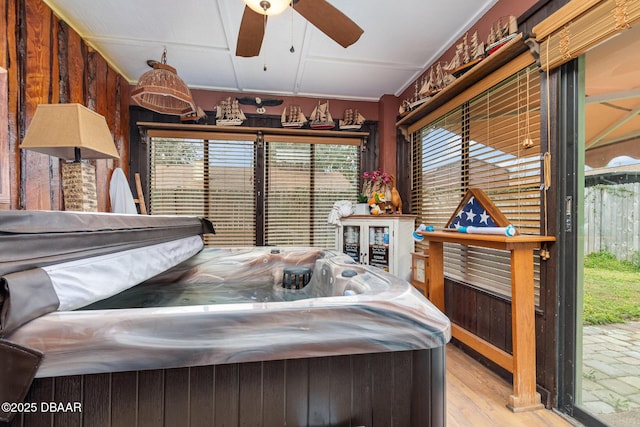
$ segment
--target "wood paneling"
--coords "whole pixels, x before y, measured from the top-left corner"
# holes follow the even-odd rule
[[[82,401],[86,403],[86,407],[83,407],[83,421],[84,425],[89,425],[97,427],[108,427],[111,423],[111,384],[111,379],[109,374],[100,374],[85,378],[85,384],[82,388]]]
[[[6,69],[0,66],[0,210],[9,210],[10,200],[9,147],[8,136],[8,74]]]
[[[10,177],[3,179],[2,188],[8,188],[8,202],[3,202],[1,209],[63,209],[62,190],[60,179],[60,161],[56,158],[26,150],[20,150],[19,146],[38,105],[42,103],[64,103],[71,102],[83,104],[105,116],[123,161],[124,169],[128,174],[128,120],[129,86],[125,79],[116,73],[97,52],[91,51],[77,33],[61,20],[40,0],[5,0],[0,7],[0,67],[7,68],[8,99],[6,103],[8,111],[2,115],[8,120],[8,135],[7,148],[0,153],[9,166]],[[97,160],[98,207],[102,211],[109,209],[108,186],[111,172],[116,163],[112,160]]]
[[[137,409],[138,407],[137,419],[138,425],[142,427],[150,427],[164,425],[164,371],[156,370],[151,371],[143,371],[137,372],[137,383],[123,383],[123,388],[133,387],[137,387],[138,391],[137,400]]]
[[[8,35],[5,29],[8,27],[8,13],[7,9],[8,5],[8,1],[3,1],[0,5],[0,210],[7,210],[10,206],[10,176],[9,171],[10,163],[8,127],[9,129],[8,114],[8,107],[9,99],[8,90],[9,78],[7,69],[7,65],[8,54],[7,50],[8,46]]]
[[[52,79],[51,56],[51,11],[43,2],[26,1],[24,11],[25,39],[23,43],[25,50],[24,54],[26,83],[24,91],[24,103],[25,130],[29,126],[31,119],[35,113],[38,104],[53,102],[50,84]],[[51,188],[50,183],[53,163],[49,156],[27,150],[22,154],[23,171],[27,172],[23,178],[22,185],[25,194],[24,207],[33,210],[54,209],[50,195]]]
[[[119,390],[118,393],[111,393],[111,398],[110,417],[112,424],[124,427],[133,426],[137,425],[138,401],[139,380],[137,372],[123,372],[121,373],[115,373],[111,374],[111,386],[112,390]]]
[[[0,423],[0,427],[11,425],[17,427],[62,425],[103,426],[249,426],[313,425],[344,426],[379,425],[416,426],[443,425],[445,414],[444,376],[445,352],[443,347],[439,349],[261,362],[185,368],[39,379],[34,382],[26,400],[39,405],[43,402],[82,402],[82,413],[39,413],[16,417],[11,424]]]

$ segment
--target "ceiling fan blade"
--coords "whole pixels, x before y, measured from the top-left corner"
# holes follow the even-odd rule
[[[346,48],[357,41],[363,33],[363,29],[356,24],[349,18],[325,0],[298,0],[294,2],[293,8],[311,23],[328,36],[342,46]]]
[[[254,11],[247,6],[245,7],[239,31],[236,52],[236,56],[247,57],[251,57],[258,56],[260,51],[264,35],[266,20],[266,16],[258,13]]]

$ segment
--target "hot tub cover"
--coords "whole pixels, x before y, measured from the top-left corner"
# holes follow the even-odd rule
[[[51,211],[0,211],[0,379],[0,402],[18,402],[23,399],[40,364],[43,355],[41,351],[9,341],[5,337],[30,321],[58,309],[62,298],[63,309],[71,309],[118,292],[125,286],[132,286],[187,259],[202,249],[202,234],[215,232],[210,221],[201,218],[182,216],[157,216]],[[154,256],[153,262],[136,274],[121,273],[112,280],[121,288],[105,287],[109,280],[96,281],[94,289],[74,289],[74,276],[79,272],[104,271],[106,263],[118,256],[120,261],[127,257],[133,260]],[[7,414],[0,412],[0,420],[7,420]],[[147,248],[154,255],[144,255]]]
[[[0,338],[30,320],[57,309],[60,303],[49,277],[43,270],[44,267],[107,255],[178,240],[186,237],[215,232],[209,221],[200,218],[181,216],[161,216],[127,215],[54,211],[7,211],[0,213]]]

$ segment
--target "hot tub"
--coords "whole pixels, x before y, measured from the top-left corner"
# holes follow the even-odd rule
[[[132,268],[145,269],[158,255],[138,256],[133,266],[118,251],[93,257],[69,259],[42,267],[49,276],[62,307],[37,317],[3,334],[3,342],[44,354],[36,369],[35,379],[19,409],[37,409],[31,412],[19,411],[18,425],[43,425],[51,422],[51,417],[93,426],[95,421],[114,426],[148,422],[152,425],[417,425],[445,425],[444,347],[450,338],[449,320],[406,282],[375,268],[354,264],[348,256],[333,251],[310,248],[261,248],[207,248],[189,256],[190,250],[172,249],[186,259],[134,287],[113,285],[128,280]],[[112,287],[107,297],[83,290],[66,293],[61,288],[66,280],[75,283],[98,282],[99,288]],[[105,272],[114,279],[101,282],[95,272]],[[44,402],[53,402],[68,410],[53,411]],[[78,271],[90,271],[84,280]]]

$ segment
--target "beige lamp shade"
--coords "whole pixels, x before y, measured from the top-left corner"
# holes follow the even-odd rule
[[[79,148],[83,159],[116,158],[120,157],[105,119],[103,116],[79,104],[39,104],[20,147],[68,160],[75,160],[75,149]]]

